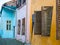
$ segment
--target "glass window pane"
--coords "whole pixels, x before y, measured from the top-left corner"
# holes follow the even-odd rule
[[[11,23],[9,26],[9,30],[11,30]]]
[[[8,21],[7,22],[8,24]]]
[[[11,30],[11,21],[8,20],[6,23],[6,28],[7,30]]]
[[[6,30],[8,30],[8,25],[6,25]]]

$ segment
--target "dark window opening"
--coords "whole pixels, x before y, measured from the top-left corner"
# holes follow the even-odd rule
[[[22,35],[25,35],[25,18],[23,18],[22,21]]]
[[[27,3],[26,2],[26,0],[23,0],[23,4]]]
[[[17,3],[17,8],[24,6],[26,4],[26,0],[18,0]]]
[[[20,30],[21,22],[22,21],[18,20],[18,35],[20,35]]]
[[[11,21],[7,21],[6,24],[6,30],[11,30]]]
[[[8,31],[8,24],[6,27]]]
[[[17,3],[17,8],[21,6],[21,0],[18,0]]]

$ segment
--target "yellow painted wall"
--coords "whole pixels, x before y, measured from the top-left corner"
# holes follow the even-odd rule
[[[31,0],[31,9],[30,22],[30,29],[32,34],[32,15],[34,12],[35,11],[40,11],[41,10],[41,6],[53,6],[53,10],[52,21],[51,28],[50,37],[42,37],[39,35],[32,35],[31,33],[31,37],[32,36],[30,40],[31,40],[31,45],[60,45],[60,40],[56,40],[56,0]]]

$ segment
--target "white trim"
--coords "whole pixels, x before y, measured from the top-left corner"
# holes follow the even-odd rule
[[[31,7],[31,0],[27,0],[26,2],[27,6],[26,8],[27,8],[26,14],[27,12],[26,17],[26,43],[30,43],[30,19]]]

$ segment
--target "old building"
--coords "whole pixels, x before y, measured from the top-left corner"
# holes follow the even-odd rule
[[[31,36],[30,39],[31,37],[31,45],[60,45],[60,42],[59,44],[60,40],[60,31],[59,27],[60,29],[59,23],[60,25],[59,20],[60,16],[59,18],[60,12],[59,14],[60,8],[59,10],[60,4],[60,0],[31,0],[31,12],[30,17],[31,15],[30,19],[30,23],[31,21],[30,26],[30,30],[31,34],[30,32]],[[57,9],[56,10],[56,8],[57,8]],[[33,20],[32,21],[32,19],[33,19]],[[33,28],[32,29],[32,27],[33,27]]]
[[[17,4],[16,15],[16,24],[15,35],[16,39],[20,41],[25,42],[26,34],[25,36],[25,32],[26,28],[25,30],[26,26],[26,22],[25,24],[26,20],[26,0],[17,0]]]
[[[2,24],[1,28],[3,32],[2,37],[3,38],[15,38],[15,25],[16,17],[15,13],[16,7],[16,3],[11,1],[6,3],[2,6],[1,13],[2,11],[1,18],[1,26]]]

